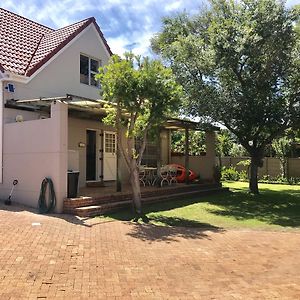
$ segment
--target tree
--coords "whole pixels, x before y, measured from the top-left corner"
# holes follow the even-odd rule
[[[284,136],[274,140],[272,143],[272,147],[275,153],[275,156],[280,160],[282,177],[285,178],[287,178],[287,171],[288,161],[288,157],[290,153],[292,145],[292,141],[288,136]]]
[[[245,0],[237,1],[213,0],[209,9],[201,11],[198,15],[190,16],[183,14],[163,20],[163,29],[152,41],[152,47],[172,68],[187,95],[187,112],[195,116],[205,118],[212,122],[219,122],[228,128],[237,138],[239,142],[247,151],[251,158],[251,166],[249,188],[252,193],[258,193],[258,183],[257,179],[258,167],[262,167],[265,147],[288,128],[293,127],[299,127],[300,106],[299,102],[300,82],[300,44],[295,31],[294,21],[298,18],[298,10],[285,8],[284,2],[273,0]]]
[[[133,195],[133,202],[136,213],[142,214],[141,201],[141,195],[139,177],[139,169],[149,132],[160,126],[162,122],[178,108],[181,100],[182,88],[176,82],[172,70],[163,66],[160,61],[147,58],[142,59],[128,52],[123,59],[115,55],[111,57],[109,64],[99,69],[99,74],[95,77],[100,80],[103,99],[108,101],[111,105],[106,118],[106,122],[115,125],[117,130],[117,144],[123,158],[130,174],[130,179]],[[135,140],[138,136],[142,141],[138,154],[135,148]],[[125,131],[127,143],[125,145],[121,137],[123,131]]]
[[[189,134],[189,154],[192,155],[201,155],[202,153],[206,151],[205,137],[205,133],[202,131],[191,131]],[[171,150],[174,152],[180,153],[184,153],[185,151],[185,133],[181,131],[176,131],[172,133],[171,138]]]

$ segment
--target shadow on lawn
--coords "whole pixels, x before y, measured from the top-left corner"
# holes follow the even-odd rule
[[[210,210],[210,212],[216,215],[236,218],[238,220],[243,220],[254,219],[265,222],[269,224],[279,225],[285,227],[300,227],[300,191],[289,189],[277,191],[271,190],[267,188],[262,189],[260,195],[252,195],[246,192],[246,189],[241,188],[222,197],[211,197],[208,202],[222,208],[222,210]]]
[[[145,241],[151,242],[158,241],[173,242],[178,240],[178,238],[196,239],[203,238],[210,239],[207,231],[216,232],[222,232],[225,230],[220,227],[214,226],[208,223],[204,223],[179,217],[172,217],[160,215],[152,215],[153,212],[163,211],[188,205],[200,201],[195,199],[189,199],[186,201],[178,200],[171,202],[158,203],[144,206],[144,210],[145,216],[137,221],[140,222],[133,222],[134,214],[129,210],[125,210],[117,212],[104,214],[104,217],[109,217],[116,220],[128,222],[132,225],[132,230],[127,234],[130,236]]]
[[[150,242],[159,241],[171,242],[178,241],[178,238],[193,239],[200,239],[204,238],[209,239],[208,231],[215,232],[221,232],[225,231],[222,228],[211,225],[211,224],[199,222],[182,218],[175,217],[157,216],[150,216],[148,219],[148,224],[144,223],[143,224],[135,223],[132,230],[128,235],[141,240]],[[159,223],[168,226],[160,226],[149,224],[151,222]]]

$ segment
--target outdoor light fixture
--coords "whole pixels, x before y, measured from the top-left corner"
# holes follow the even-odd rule
[[[21,115],[17,115],[15,119],[17,123],[18,122],[23,122],[24,120],[23,116]]]
[[[78,147],[83,148],[87,147],[86,146],[86,144],[82,142],[79,142],[78,145]]]

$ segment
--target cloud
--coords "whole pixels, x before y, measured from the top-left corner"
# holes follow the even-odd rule
[[[53,28],[60,28],[91,16],[95,17],[111,48],[114,53],[122,54],[126,51],[132,50],[134,53],[144,55],[151,55],[150,47],[150,40],[153,35],[160,30],[162,16],[172,15],[183,10],[190,13],[196,13],[205,4],[206,0],[143,0],[108,0],[104,1],[94,0],[28,0],[24,1],[18,0],[1,0],[1,6],[16,13]],[[295,4],[299,4],[300,0],[288,0],[286,5],[290,7]]]
[[[150,39],[159,29],[162,17],[177,10],[189,9],[189,7],[195,7],[195,0],[166,0],[162,2],[161,0],[110,0],[106,1],[92,0],[56,0],[31,0],[23,1],[1,0],[2,7],[33,20],[46,25],[52,28],[60,28],[80,20],[91,16],[95,17],[111,47],[114,53],[121,54],[131,49],[134,53],[144,55],[150,54],[149,46],[150,44]]]

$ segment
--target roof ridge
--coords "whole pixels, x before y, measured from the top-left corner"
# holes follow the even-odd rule
[[[27,71],[30,66],[31,63],[41,43],[41,42],[45,36],[45,34],[42,34],[40,39],[30,59],[26,67],[24,73],[25,71],[25,75]]]
[[[96,19],[93,17],[88,17],[90,18],[83,19],[74,23],[70,24],[60,28],[54,29],[53,33],[54,32],[65,29],[71,26],[73,26],[79,23],[81,23],[87,21],[93,21]]]
[[[20,15],[14,12],[8,10],[4,8],[0,7],[0,10],[2,10],[14,15],[26,20],[36,24],[44,27],[53,31],[54,31],[56,30],[52,28],[43,24],[39,23],[35,21]]]

